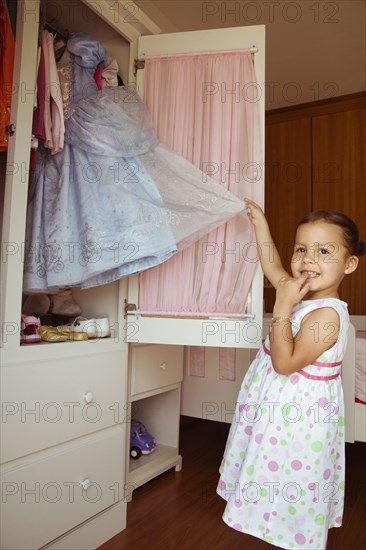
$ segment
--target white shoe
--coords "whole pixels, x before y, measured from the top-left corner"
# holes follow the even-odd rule
[[[59,328],[69,328],[71,331],[79,333],[86,333],[88,338],[88,339],[109,337],[110,335],[109,318],[104,318],[96,319],[94,318],[88,319],[79,316],[75,318],[73,322],[69,325],[66,325]]]

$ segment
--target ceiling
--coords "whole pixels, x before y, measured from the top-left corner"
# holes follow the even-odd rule
[[[353,93],[366,90],[366,0],[224,0],[215,1],[197,0],[133,0],[137,5],[158,24],[163,32],[176,32],[264,24],[266,25],[266,109],[270,110]]]

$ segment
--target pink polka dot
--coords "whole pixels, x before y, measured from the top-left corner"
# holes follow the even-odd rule
[[[309,408],[306,412],[306,415],[309,416],[310,416],[312,412]]]
[[[269,514],[268,512],[264,514],[263,517],[265,521],[269,521],[270,517],[270,512]]]
[[[341,524],[342,522],[342,517],[337,517],[335,521],[337,521],[335,522]]]
[[[246,426],[245,430],[244,430],[247,435],[251,435],[252,433],[252,426]]]
[[[263,455],[263,457],[266,461],[268,457],[267,455]]]
[[[328,400],[326,397],[322,397],[318,399],[318,403],[321,408],[325,408],[327,405],[329,401]]]
[[[224,481],[220,480],[219,484],[219,488],[221,489],[225,489],[226,487],[226,483]]]
[[[277,431],[280,431],[281,429],[280,425],[279,427],[278,425],[276,428]]]
[[[235,501],[235,505],[238,509],[239,508],[242,506],[242,501],[238,500]]]
[[[258,444],[259,443],[262,441],[263,436],[264,435],[260,433],[255,436],[255,440]]]
[[[295,536],[295,540],[297,544],[302,545],[306,542],[306,539],[302,533],[297,533]]]
[[[295,470],[299,470],[302,468],[302,464],[301,461],[297,460],[293,460],[291,463],[291,467]]]
[[[268,527],[265,531],[266,535],[267,534],[271,531],[270,530]]]
[[[309,483],[308,485],[308,489],[311,490],[311,491],[316,489],[316,484],[314,483]]]
[[[310,465],[306,466],[306,470],[310,470],[312,468],[309,466]]]
[[[323,474],[323,476],[324,480],[328,480],[331,474],[331,473],[330,469],[326,469]]]
[[[299,378],[299,376],[298,375],[294,375],[290,377],[290,381],[292,384],[296,384],[298,382]]]
[[[276,445],[277,443],[277,439],[275,437],[271,437],[270,439],[270,443],[273,445]]]
[[[233,528],[234,529],[241,532],[242,530],[242,528],[240,524],[237,523],[232,526]]]
[[[337,460],[340,456],[340,455],[337,451],[336,456]]]
[[[277,462],[273,461],[270,461],[268,464],[268,466],[269,470],[274,472],[278,470],[279,466],[278,466]]]
[[[272,511],[272,515],[275,516],[277,515],[277,512],[276,511]]]

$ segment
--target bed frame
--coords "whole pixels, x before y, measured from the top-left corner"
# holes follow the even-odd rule
[[[366,442],[366,405],[361,403],[355,402],[355,359],[356,337],[356,331],[366,331],[366,316],[356,316],[350,315],[351,324],[349,331],[347,348],[342,367],[342,380],[344,392],[345,408],[345,428],[346,442],[350,442],[359,441]]]

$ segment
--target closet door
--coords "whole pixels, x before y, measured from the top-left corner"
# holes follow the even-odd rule
[[[138,276],[129,278],[127,322],[127,342],[185,345],[252,348],[259,347],[262,333],[263,278],[259,263],[251,287],[249,300],[250,306],[247,310],[248,314],[246,318],[187,318],[148,316],[139,314],[139,301]],[[146,56],[237,50],[249,48],[255,45],[258,51],[255,55],[255,65],[258,87],[262,92],[259,99],[262,149],[264,156],[264,72],[265,50],[265,26],[252,26],[243,28],[217,29],[205,31],[197,31],[139,37],[139,58]],[[137,77],[137,89],[143,97],[143,70],[139,70]]]
[[[361,240],[366,234],[366,218],[365,214],[366,194],[366,187],[364,183],[366,174],[366,158],[365,154],[366,132],[366,108],[360,108],[319,116],[313,117],[312,124],[313,187],[313,210],[328,209],[340,210],[355,220],[359,228]],[[350,278],[346,277],[342,283],[341,292],[342,299],[348,303],[350,315],[364,315],[366,311],[366,263],[361,259],[357,270]]]
[[[23,256],[29,168],[29,161],[31,146],[31,132],[35,90],[34,83],[36,74],[39,0],[32,2],[18,2],[17,28],[12,90],[13,97],[12,102],[10,123],[13,127],[14,132],[10,135],[6,163],[6,175],[4,195],[1,271],[1,315],[2,323],[1,346],[5,348],[19,347],[19,333],[21,302],[21,292],[23,276]]]

